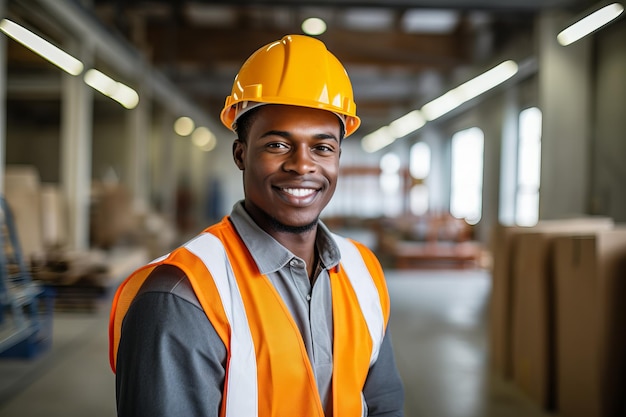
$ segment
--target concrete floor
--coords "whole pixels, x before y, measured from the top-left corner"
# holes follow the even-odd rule
[[[387,276],[392,303],[391,327],[398,366],[406,386],[406,417],[547,417],[540,410],[524,398],[515,387],[492,376],[488,370],[487,333],[487,307],[490,289],[490,277],[485,271],[388,271]],[[115,417],[114,378],[108,366],[107,347],[107,308],[96,314],[54,313],[53,344],[50,350],[33,360],[0,360],[0,417],[62,416],[67,417]]]

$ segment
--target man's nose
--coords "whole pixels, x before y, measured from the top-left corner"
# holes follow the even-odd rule
[[[314,171],[316,166],[314,159],[314,155],[309,147],[305,145],[301,145],[293,148],[284,164],[284,169],[287,171],[292,171],[296,172],[302,175]]]

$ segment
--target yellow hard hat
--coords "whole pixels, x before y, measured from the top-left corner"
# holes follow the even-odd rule
[[[345,137],[351,134],[360,126],[360,120],[356,115],[356,106],[354,102],[351,82],[343,66],[337,58],[327,50],[325,45],[317,39],[303,35],[288,35],[279,40],[264,46],[251,55],[242,66],[234,81],[231,95],[226,98],[225,105],[220,116],[222,123],[230,130],[240,114],[259,104],[279,104],[300,106],[328,110],[340,116],[345,124]]]

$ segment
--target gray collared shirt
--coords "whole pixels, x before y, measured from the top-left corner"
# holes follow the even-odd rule
[[[293,254],[258,226],[250,217],[244,208],[242,202],[238,202],[233,208],[231,215],[231,221],[253,257],[261,273],[267,276],[289,309],[300,331],[314,371],[320,396],[327,415],[331,415],[331,386],[333,367],[333,321],[329,269],[338,265],[340,258],[339,250],[329,231],[321,221],[318,225],[316,244],[322,266],[316,270],[313,282],[309,279],[305,261]]]

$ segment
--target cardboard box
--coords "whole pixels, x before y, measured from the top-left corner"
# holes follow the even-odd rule
[[[554,238],[561,236],[572,236],[592,233],[613,228],[613,222],[607,219],[579,219],[557,222],[544,222],[533,229],[517,236],[512,254],[513,272],[511,285],[512,297],[512,329],[511,350],[513,381],[531,400],[544,409],[549,410],[555,409],[556,403],[555,371],[556,367],[555,354],[555,293],[553,251]]]
[[[623,391],[626,383],[626,348],[624,326],[626,315],[626,228],[587,236],[561,237],[554,242],[557,323],[556,332],[556,358],[557,406],[560,417],[603,417],[623,415],[626,408],[626,398]]]
[[[43,243],[41,221],[41,197],[40,193],[41,187],[39,173],[35,167],[26,165],[8,165],[5,171],[5,197],[12,213],[22,253],[23,258],[28,265],[29,261],[42,259],[45,253]]]
[[[522,233],[530,231],[530,228],[498,225],[493,230],[490,248],[493,260],[492,273],[492,284],[490,300],[489,329],[490,363],[495,374],[504,379],[510,379],[512,375],[511,343],[513,294],[512,288],[512,267],[511,256],[516,236]]]
[[[522,234],[537,232],[543,230],[581,230],[608,229],[612,228],[614,223],[611,219],[603,217],[587,217],[570,219],[543,221],[533,227],[524,227],[497,225],[493,229],[490,245],[490,250],[493,258],[489,321],[489,349],[491,367],[495,374],[504,379],[511,379],[513,375],[512,342],[514,292],[513,287],[513,262],[517,237]]]
[[[518,236],[513,262],[513,290],[514,297],[512,309],[512,370],[514,383],[537,404],[545,409],[552,409],[554,404],[553,385],[554,372],[551,368],[554,362],[550,357],[552,353],[553,317],[553,290],[550,257],[550,242],[553,236],[549,233],[534,232]]]
[[[67,213],[65,201],[60,188],[57,184],[43,183],[41,189],[42,232],[43,246],[47,249],[63,247],[67,243],[68,239],[67,233],[68,227],[66,219],[66,213]]]
[[[132,206],[132,197],[128,189],[121,184],[93,183],[90,216],[90,232],[91,246],[97,248],[110,249],[118,244],[130,233],[137,227],[137,217]]]

